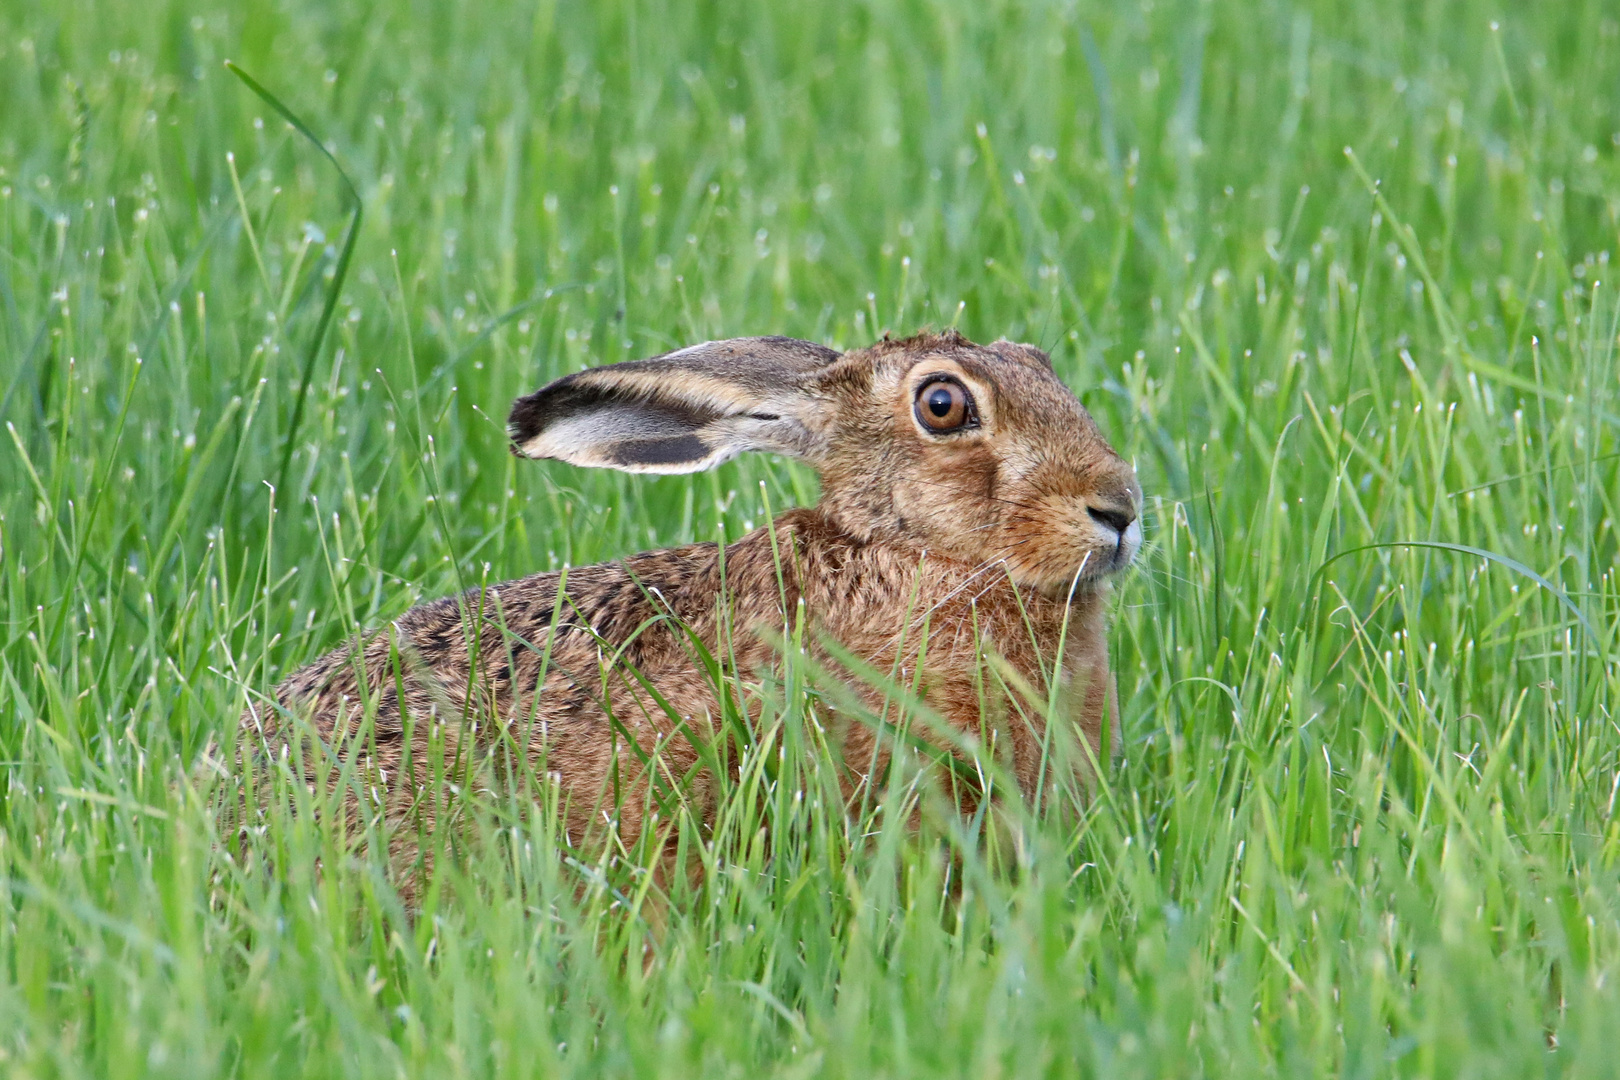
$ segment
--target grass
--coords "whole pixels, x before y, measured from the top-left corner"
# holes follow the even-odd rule
[[[551,3],[142,4],[19,0],[0,9],[0,818],[0,1071],[19,1076],[410,1075],[1620,1076],[1620,731],[1619,304],[1611,277],[1620,221],[1620,20],[1602,0],[1309,3]],[[672,898],[662,939],[650,938],[634,871],[569,853],[522,791],[492,792],[470,815],[483,840],[444,862],[423,918],[407,920],[372,857],[343,858],[331,830],[281,804],[255,838],[231,840],[188,770],[254,693],[358,630],[460,586],[742,531],[816,495],[811,473],[762,458],[691,478],[633,478],[511,459],[500,424],[510,400],[560,373],[722,335],[782,332],[848,347],[927,324],[1043,344],[1148,490],[1148,550],[1119,593],[1114,634],[1125,749],[1094,798],[1030,817],[1009,860],[942,818],[912,836],[898,816],[830,810],[798,669],[754,692],[772,720],[726,797],[705,883]],[[332,166],[223,68],[228,58],[262,81],[329,142],[364,205],[353,261],[336,287],[348,195]],[[331,331],[309,352],[330,289]]]

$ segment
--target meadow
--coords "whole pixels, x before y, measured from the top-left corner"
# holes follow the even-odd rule
[[[532,3],[8,0],[0,15],[0,1073],[19,1077],[258,1076],[1620,1076],[1620,369],[1614,255],[1620,248],[1620,11],[1605,0],[1493,5],[1487,1],[885,0]],[[802,465],[752,457],[694,477],[633,477],[512,458],[502,426],[510,400],[565,372],[729,335],[783,333],[849,348],[926,326],[1038,343],[1143,479],[1147,546],[1114,595],[1121,748],[1091,791],[1043,808],[1007,800],[1005,844],[946,814],[884,813],[929,798],[930,769],[896,768],[886,799],[844,814],[810,714],[824,691],[790,657],[779,681],[729,673],[765,716],[737,763],[714,835],[688,834],[706,875],[657,899],[633,860],[570,847],[535,788],[479,791],[415,915],[404,908],[377,855],[350,848],[285,775],[270,813],[245,833],[221,815],[203,748],[231,738],[243,706],[295,667],[418,602],[469,586],[682,542],[734,537],[817,493]],[[223,65],[235,62],[308,125],[331,159]]]

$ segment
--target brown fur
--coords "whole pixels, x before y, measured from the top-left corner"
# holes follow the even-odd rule
[[[926,702],[954,729],[977,738],[991,734],[1021,788],[1034,792],[1046,736],[1039,712],[985,692],[983,656],[993,651],[1032,692],[1045,696],[1060,638],[1068,642],[1062,667],[1076,727],[1097,754],[1104,717],[1114,712],[1106,639],[1107,578],[1130,561],[1134,541],[1100,527],[1087,506],[1135,517],[1136,480],[1038,350],[1001,341],[981,348],[952,333],[884,343],[843,356],[785,339],[743,339],[722,346],[761,357],[738,384],[739,408],[794,410],[791,439],[754,439],[741,448],[791,442],[822,471],[823,495],[816,508],[793,510],[723,549],[708,543],[636,555],[615,563],[537,575],[419,606],[362,645],[337,650],[292,675],[276,690],[276,707],[258,706],[243,716],[244,735],[274,752],[289,739],[288,716],[306,714],[322,742],[362,768],[370,796],[393,824],[433,826],[449,804],[441,787],[472,776],[472,760],[503,744],[518,765],[560,785],[567,832],[577,842],[611,827],[629,848],[648,830],[645,757],[707,821],[714,805],[714,778],[700,768],[698,746],[714,738],[719,705],[686,631],[746,677],[775,663],[772,641],[790,631],[801,603],[814,641],[834,641],[878,670],[917,679]],[[930,437],[911,416],[916,380],[937,371],[958,379],[973,391],[983,420],[979,431],[946,439]],[[688,409],[707,464],[729,434],[733,408],[711,387],[717,364],[700,350],[690,365],[705,379],[699,406],[661,404],[663,381],[634,389],[633,409]],[[857,721],[833,725],[853,794],[875,762],[874,729]],[[617,365],[613,385],[570,376],[567,401],[616,394],[645,367]],[[514,439],[546,430],[549,387],[514,408]],[[651,370],[679,388],[684,366],[672,359]],[[785,350],[776,383],[793,382],[791,395],[771,381],[772,350]],[[410,856],[416,829],[399,828],[398,856]],[[856,684],[871,706],[880,706],[881,692]],[[680,720],[654,700],[652,686]],[[820,645],[816,657],[836,669]]]

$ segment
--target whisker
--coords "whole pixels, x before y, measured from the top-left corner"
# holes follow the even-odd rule
[[[981,563],[959,584],[922,612],[916,616],[910,625],[914,628],[920,620],[925,619],[955,598],[966,589],[971,582],[986,572],[1004,563],[1005,558],[995,558]],[[969,603],[975,603],[995,587],[996,583],[992,582],[973,596]]]

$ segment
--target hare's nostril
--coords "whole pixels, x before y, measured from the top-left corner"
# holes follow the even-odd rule
[[[1135,518],[1134,508],[1087,506],[1088,514],[1095,520],[1111,528],[1119,534],[1123,534]]]

